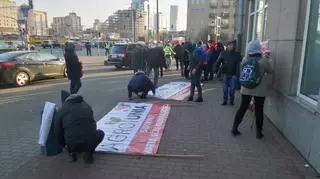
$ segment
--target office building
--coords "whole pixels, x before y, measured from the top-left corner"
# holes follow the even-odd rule
[[[159,29],[160,33],[162,31],[168,31],[168,28],[167,21],[163,13],[161,12],[159,12]],[[154,28],[154,32],[156,31],[157,23],[157,15],[155,12],[153,18],[154,26],[153,24]]]
[[[305,159],[320,173],[320,157],[319,153],[320,145],[319,139],[320,133],[320,102],[319,98],[320,88],[320,80],[318,72],[320,67],[319,55],[320,37],[320,4],[318,0],[240,0],[238,6],[239,8],[237,16],[241,17],[243,14],[243,18],[239,18],[237,35],[241,45],[243,54],[244,54],[247,42],[257,39],[262,41],[263,51],[269,48],[274,68],[273,76],[266,77],[270,84],[269,93],[265,103],[265,115],[296,148]]]
[[[67,35],[68,36],[76,36],[80,34],[82,32],[81,17],[77,16],[77,14],[73,12],[71,13],[68,14],[70,15],[63,17],[54,17],[53,20],[52,27],[56,35],[61,36]]]
[[[234,39],[235,35],[235,24],[234,26],[235,20],[235,4],[236,6],[235,0],[188,0],[187,19],[187,30],[188,34],[187,35],[189,39],[194,41],[197,40],[207,40],[208,35],[212,40],[226,41]]]
[[[18,21],[17,23],[18,17],[18,8],[16,5],[15,1],[11,0],[0,0],[0,15],[1,13],[0,20],[0,32],[5,34],[6,33],[17,33],[18,31]]]
[[[28,34],[31,35],[45,36],[48,35],[48,27],[47,12],[44,11],[30,10],[28,16]]]
[[[178,6],[176,5],[171,5],[170,8],[170,31],[177,31],[177,27],[178,15]]]

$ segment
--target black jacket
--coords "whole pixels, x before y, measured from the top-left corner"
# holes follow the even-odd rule
[[[55,121],[54,126],[55,135],[62,147],[66,146],[64,145],[73,146],[77,144],[87,143],[91,143],[95,139],[96,133],[96,123],[93,116],[93,111],[91,107],[84,101],[82,96],[74,94],[69,96],[58,111],[54,121]],[[63,95],[62,98],[66,98]]]
[[[165,57],[164,56],[164,52],[162,47],[154,47],[156,48],[152,48],[148,50],[148,54],[147,65],[154,68],[165,67],[166,65]]]
[[[216,69],[216,73],[219,69],[221,64],[222,64],[222,73],[225,74],[239,76],[240,70],[240,66],[242,59],[242,57],[240,53],[235,51],[222,51],[218,59]]]
[[[184,55],[184,47],[181,45],[176,45],[173,50],[176,54],[175,53],[175,58],[179,59],[179,60],[183,59]]]
[[[128,87],[132,92],[142,92],[148,90],[148,91],[151,90],[154,94],[155,92],[155,87],[151,80],[142,72],[137,72],[132,78],[129,82]]]
[[[82,65],[79,60],[77,56],[75,54],[73,55],[65,55],[66,67],[67,71],[68,79],[77,79],[82,77]]]

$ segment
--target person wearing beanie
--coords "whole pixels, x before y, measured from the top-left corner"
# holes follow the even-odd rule
[[[259,80],[255,86],[247,87],[249,86],[242,85],[241,90],[241,103],[240,107],[236,113],[234,120],[233,126],[231,132],[235,136],[240,135],[238,128],[243,119],[244,116],[253,97],[254,99],[254,103],[256,122],[256,135],[257,139],[262,139],[264,136],[262,132],[263,126],[264,111],[263,113],[265,99],[267,94],[267,84],[264,76],[273,72],[273,66],[270,60],[263,57],[261,50],[260,41],[256,41],[249,42],[246,53],[246,55],[242,63],[242,70],[240,80],[241,82],[241,78],[245,78],[256,72]],[[249,70],[250,75],[247,73],[249,68],[245,65],[250,63],[247,62],[254,62],[258,65],[255,71]]]
[[[57,111],[57,115],[55,115],[54,126],[54,130],[55,136],[63,148],[66,148],[72,158],[72,162],[74,162],[78,159],[77,157],[77,153],[86,153],[83,157],[84,161],[90,165],[93,161],[93,154],[96,148],[103,139],[105,135],[103,131],[97,129],[96,122],[95,122],[92,108],[89,104],[85,102],[82,96],[78,94],[71,94],[66,91],[61,91],[61,97],[62,107]]]
[[[228,100],[228,98],[230,103],[229,104],[233,106],[234,104],[235,93],[237,85],[237,81],[239,76],[240,71],[240,65],[242,58],[241,54],[235,50],[235,43],[236,42],[232,41],[227,43],[227,49],[226,51],[222,51],[219,56],[216,65],[215,76],[217,76],[217,73],[220,69],[222,74],[223,82],[223,101],[222,106],[227,105]]]

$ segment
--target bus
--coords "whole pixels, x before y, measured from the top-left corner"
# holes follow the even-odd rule
[[[28,43],[31,44],[35,44],[39,45],[43,42],[45,41],[54,40],[58,42],[59,44],[63,44],[65,43],[65,39],[64,37],[58,38],[60,37],[46,36],[29,36],[29,38]]]

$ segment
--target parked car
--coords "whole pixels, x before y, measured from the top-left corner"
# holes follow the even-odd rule
[[[131,63],[130,61],[129,52],[133,50],[138,47],[142,48],[144,47],[140,44],[136,44],[120,43],[121,44],[116,44],[111,48],[110,53],[106,58],[104,64],[107,65],[113,65],[117,68],[119,69],[123,67],[130,67]]]
[[[48,41],[43,41],[41,45],[43,49],[44,48],[48,48],[46,47],[50,48],[52,47],[55,48],[60,47],[60,44],[56,41],[50,40],[46,40]]]
[[[55,77],[67,77],[66,69],[65,60],[57,57],[50,54],[41,53],[34,51],[14,51],[12,52],[7,52],[0,55],[0,83],[9,84],[14,84],[17,86],[25,86],[30,82],[36,80]]]

